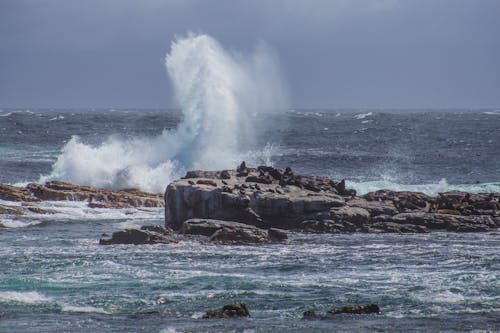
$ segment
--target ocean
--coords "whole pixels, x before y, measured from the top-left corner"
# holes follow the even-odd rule
[[[140,225],[164,223],[163,208],[111,209],[91,209],[81,202],[43,202],[41,206],[57,210],[55,215],[0,216],[6,228],[0,229],[0,332],[333,332],[500,332],[500,240],[498,232],[485,233],[373,234],[290,234],[287,243],[250,246],[229,246],[188,242],[176,244],[98,246],[102,234]],[[500,192],[500,111],[495,109],[471,110],[352,110],[288,109],[281,111],[240,115],[234,120],[229,111],[198,114],[177,110],[127,109],[33,109],[0,109],[0,183],[19,184],[55,179],[111,188],[135,187],[161,193],[169,182],[192,168],[207,169],[234,168],[244,159],[249,165],[270,164],[279,167],[289,166],[297,172],[343,179],[361,194],[383,188],[421,191],[431,195],[454,189],[476,192]],[[327,320],[305,321],[300,318],[305,310],[326,311],[334,306],[375,303],[382,308],[382,315],[343,315]],[[199,318],[206,310],[235,302],[246,302],[251,314],[249,319],[208,320]],[[246,126],[234,128],[243,118]]]

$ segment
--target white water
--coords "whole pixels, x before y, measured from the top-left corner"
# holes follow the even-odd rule
[[[213,169],[234,168],[242,159],[254,164],[269,164],[269,147],[251,151],[253,129],[258,113],[286,108],[286,94],[274,54],[264,45],[258,46],[254,54],[248,56],[226,50],[211,36],[190,34],[172,42],[171,49],[165,60],[167,71],[172,81],[176,98],[182,109],[183,119],[178,128],[172,131],[165,130],[161,135],[153,138],[137,138],[126,140],[112,136],[98,146],[88,145],[75,136],[66,144],[54,165],[51,175],[40,177],[40,182],[56,179],[99,187],[120,188],[139,188],[146,191],[162,192],[170,181],[181,176],[189,169]]]
[[[402,184],[389,179],[382,179],[384,180],[363,182],[346,181],[347,187],[355,189],[359,195],[362,195],[374,191],[385,189],[397,191],[412,191],[421,192],[431,196],[437,196],[438,193],[456,190],[459,191],[463,191],[473,193],[489,193],[500,192],[500,183],[489,183],[467,184],[448,184],[447,180],[442,178],[439,182],[424,184]]]

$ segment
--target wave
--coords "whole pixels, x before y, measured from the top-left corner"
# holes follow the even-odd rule
[[[253,131],[259,120],[259,113],[286,108],[286,93],[275,55],[266,45],[259,45],[254,54],[247,56],[226,50],[212,37],[202,34],[188,34],[188,36],[174,39],[165,60],[167,71],[172,81],[176,98],[182,110],[183,120],[175,130],[165,130],[157,137],[137,137],[128,139],[112,136],[98,146],[89,145],[75,135],[63,148],[62,152],[53,166],[51,174],[41,177],[39,181],[60,180],[81,184],[118,189],[131,187],[157,193],[162,192],[170,181],[181,176],[189,169],[217,169],[232,168],[244,159],[253,164],[269,163],[269,147],[254,147]]]
[[[438,193],[455,190],[473,193],[487,193],[500,192],[500,182],[496,183],[461,184],[448,184],[447,180],[442,178],[439,182],[424,184],[402,184],[389,180],[383,180],[363,182],[346,181],[347,186],[356,190],[359,195],[362,195],[371,192],[383,189],[398,191],[415,191],[424,193],[431,196],[437,196]]]
[[[20,292],[16,291],[0,291],[0,302],[11,302],[31,304],[35,304],[39,303],[50,302],[52,299],[42,294],[35,291],[24,291]]]

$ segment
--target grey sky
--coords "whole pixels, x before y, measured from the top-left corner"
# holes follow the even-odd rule
[[[428,107],[500,107],[500,0],[261,0],[222,0],[218,1],[200,0],[0,0],[0,107],[176,107],[163,61],[174,35],[190,31],[210,34],[228,48],[250,52],[259,41],[263,40],[273,47],[278,55],[289,86],[290,104],[295,107],[411,108]]]

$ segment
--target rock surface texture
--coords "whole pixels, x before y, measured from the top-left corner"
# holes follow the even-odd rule
[[[271,228],[308,232],[329,233],[365,232],[372,233],[423,233],[433,230],[443,230],[461,232],[494,231],[500,224],[500,193],[474,194],[456,191],[440,193],[436,198],[417,192],[381,190],[357,197],[354,190],[346,189],[344,181],[333,180],[328,177],[297,175],[290,168],[282,169],[265,166],[250,168],[243,163],[235,170],[211,171],[189,171],[183,179],[177,180],[168,185],[165,194],[165,211],[166,225],[175,230],[186,230],[185,222],[194,219],[215,220],[237,222],[244,225],[257,227],[257,229],[246,229],[238,225],[238,232],[233,228],[221,227],[214,231],[213,226],[217,222],[211,222],[212,228],[206,227],[203,232],[207,235],[209,229],[214,240],[219,239],[235,240],[244,239],[265,239],[264,233],[259,233],[254,230],[260,229],[265,231]]]
[[[30,183],[25,187],[18,187],[4,184],[0,184],[0,200],[21,203],[16,205],[0,204],[0,214],[10,214],[21,215],[28,212],[40,213],[42,214],[52,212],[32,206],[41,201],[86,201],[89,208],[120,208],[143,207],[162,207],[164,202],[161,195],[149,193],[133,189],[116,191],[108,189],[102,189],[89,186],[82,186],[64,182],[56,181],[52,181],[45,184]]]

